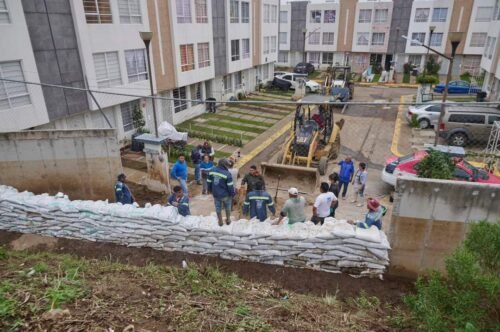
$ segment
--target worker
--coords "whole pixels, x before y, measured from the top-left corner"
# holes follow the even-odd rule
[[[190,215],[189,201],[189,197],[186,195],[184,193],[181,186],[175,186],[174,185],[173,192],[168,199],[168,205],[173,206],[177,208],[178,212],[181,216],[186,216]]]
[[[313,206],[313,216],[311,220],[314,224],[319,224],[323,225],[324,219],[330,215],[331,210],[335,205],[337,198],[333,193],[329,191],[329,184],[323,181],[320,186],[320,195],[317,197]]]
[[[231,222],[231,212],[233,197],[235,194],[234,186],[232,176],[228,169],[230,165],[229,161],[226,159],[222,159],[218,161],[218,166],[214,167],[210,172],[207,180],[208,184],[208,192],[212,194],[214,198],[215,207],[219,226],[223,226],[222,209],[224,209],[226,214],[226,223],[228,226]]]
[[[228,171],[231,173],[234,185],[235,191],[235,193],[238,193],[238,195],[233,196],[233,204],[238,206],[240,207],[241,206],[240,202],[243,203],[244,197],[240,200],[241,192],[238,190],[240,189],[240,185],[238,184],[239,170],[239,169],[235,167],[236,159],[232,156],[231,155],[228,159],[229,165]]]
[[[199,146],[194,147],[191,152],[191,162],[194,164],[195,168],[195,180],[199,186],[202,184],[201,179],[201,171],[200,166],[202,159],[202,145],[197,145]]]
[[[182,189],[184,194],[188,195],[187,180],[188,173],[187,168],[187,164],[185,161],[185,155],[181,153],[178,157],[178,159],[173,166],[171,170],[171,178],[178,181]]]
[[[354,171],[354,164],[352,161],[352,156],[348,156],[337,164],[340,166],[339,179],[339,191],[342,190],[342,199],[345,199],[349,183],[351,182],[353,177]]]
[[[284,218],[284,217],[288,217],[288,224],[292,224],[300,222],[305,222],[306,220],[305,210],[306,204],[304,197],[300,196],[297,188],[292,187],[288,190],[289,198],[285,203],[280,214],[280,217],[277,224],[281,224]]]
[[[129,188],[125,183],[126,179],[126,174],[122,173],[118,175],[116,184],[115,185],[115,195],[116,201],[117,203],[128,204],[133,204],[135,200]]]
[[[215,159],[214,158],[215,152],[213,148],[209,143],[208,141],[205,141],[201,149],[202,155],[208,154],[209,155],[211,160]]]
[[[244,177],[241,182],[241,186],[247,185],[246,189],[246,193],[248,193],[255,190],[255,185],[257,182],[261,182],[263,190],[265,190],[265,182],[263,176],[259,173],[256,165],[251,165],[249,171]]]
[[[268,193],[263,190],[263,186],[261,182],[257,182],[254,187],[255,189],[247,194],[246,199],[243,206],[243,215],[250,215],[250,218],[254,218],[256,217],[262,222],[267,219],[267,209],[269,209],[274,218],[276,211],[272,197]]]
[[[366,170],[366,163],[362,162],[359,165],[358,169],[354,175],[352,182],[353,186],[353,199],[350,203],[356,203],[356,206],[360,207],[362,206],[362,202],[364,195],[366,184],[368,174]],[[358,199],[361,199],[361,202],[358,203]]]
[[[372,226],[376,226],[380,231],[382,227],[382,218],[385,214],[387,210],[384,206],[381,205],[379,201],[373,198],[367,198],[367,207],[368,211],[365,217],[365,220],[356,223],[357,227],[368,229]]]
[[[335,205],[330,209],[330,217],[335,217],[335,213],[337,208],[338,208],[339,202],[338,198],[339,196],[339,178],[338,173],[335,172],[329,175],[330,184],[329,191],[333,193],[337,198]]]
[[[200,165],[201,174],[203,187],[202,188],[202,194],[205,195],[208,193],[208,185],[207,181],[208,179],[209,173],[212,169],[214,166],[213,161],[211,161],[209,155],[208,156],[207,154],[203,156],[203,160]]]

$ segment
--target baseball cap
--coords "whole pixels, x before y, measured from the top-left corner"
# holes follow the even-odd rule
[[[292,195],[298,195],[298,189],[293,187],[291,187],[288,191],[289,194]]]

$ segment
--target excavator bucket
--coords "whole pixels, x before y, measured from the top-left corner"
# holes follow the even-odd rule
[[[261,163],[262,174],[264,177],[266,184],[266,190],[272,192],[275,190],[286,191],[291,187],[295,187],[301,192],[307,194],[313,194],[318,187],[319,187],[320,177],[317,167],[312,168],[308,167],[296,166],[281,164],[271,164],[264,162]]]

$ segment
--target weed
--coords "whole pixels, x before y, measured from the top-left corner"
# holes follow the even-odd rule
[[[323,301],[326,305],[330,306],[334,306],[338,304],[337,296],[336,295],[332,296],[327,294],[323,297]]]
[[[44,262],[40,262],[33,266],[33,270],[38,273],[43,273],[47,272],[49,268],[47,264]]]
[[[8,258],[8,256],[7,252],[4,247],[0,247],[0,260],[4,260]]]
[[[235,315],[238,316],[243,316],[241,317],[249,316],[251,313],[250,309],[247,305],[243,304],[240,304],[235,310]]]
[[[352,298],[348,299],[348,303],[355,307],[359,308],[360,309],[371,309],[376,308],[380,306],[380,301],[377,297],[373,296],[371,297],[366,294],[366,291],[362,290],[361,289],[360,295],[356,298]]]
[[[413,128],[419,128],[419,123],[417,119],[417,115],[416,114],[412,114],[412,116],[410,126]]]
[[[49,300],[50,304],[50,309],[58,308],[62,304],[70,302],[75,299],[80,298],[84,296],[86,292],[79,280],[77,280],[78,274],[78,267],[71,267],[64,278],[56,278],[51,287],[47,289],[45,293],[45,297]]]

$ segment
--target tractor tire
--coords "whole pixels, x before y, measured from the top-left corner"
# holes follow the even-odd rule
[[[282,164],[284,157],[284,156],[283,152],[280,152],[277,157],[277,164]]]
[[[324,156],[320,158],[318,168],[320,176],[321,175],[325,175],[327,171],[328,163],[328,158],[325,156]]]

